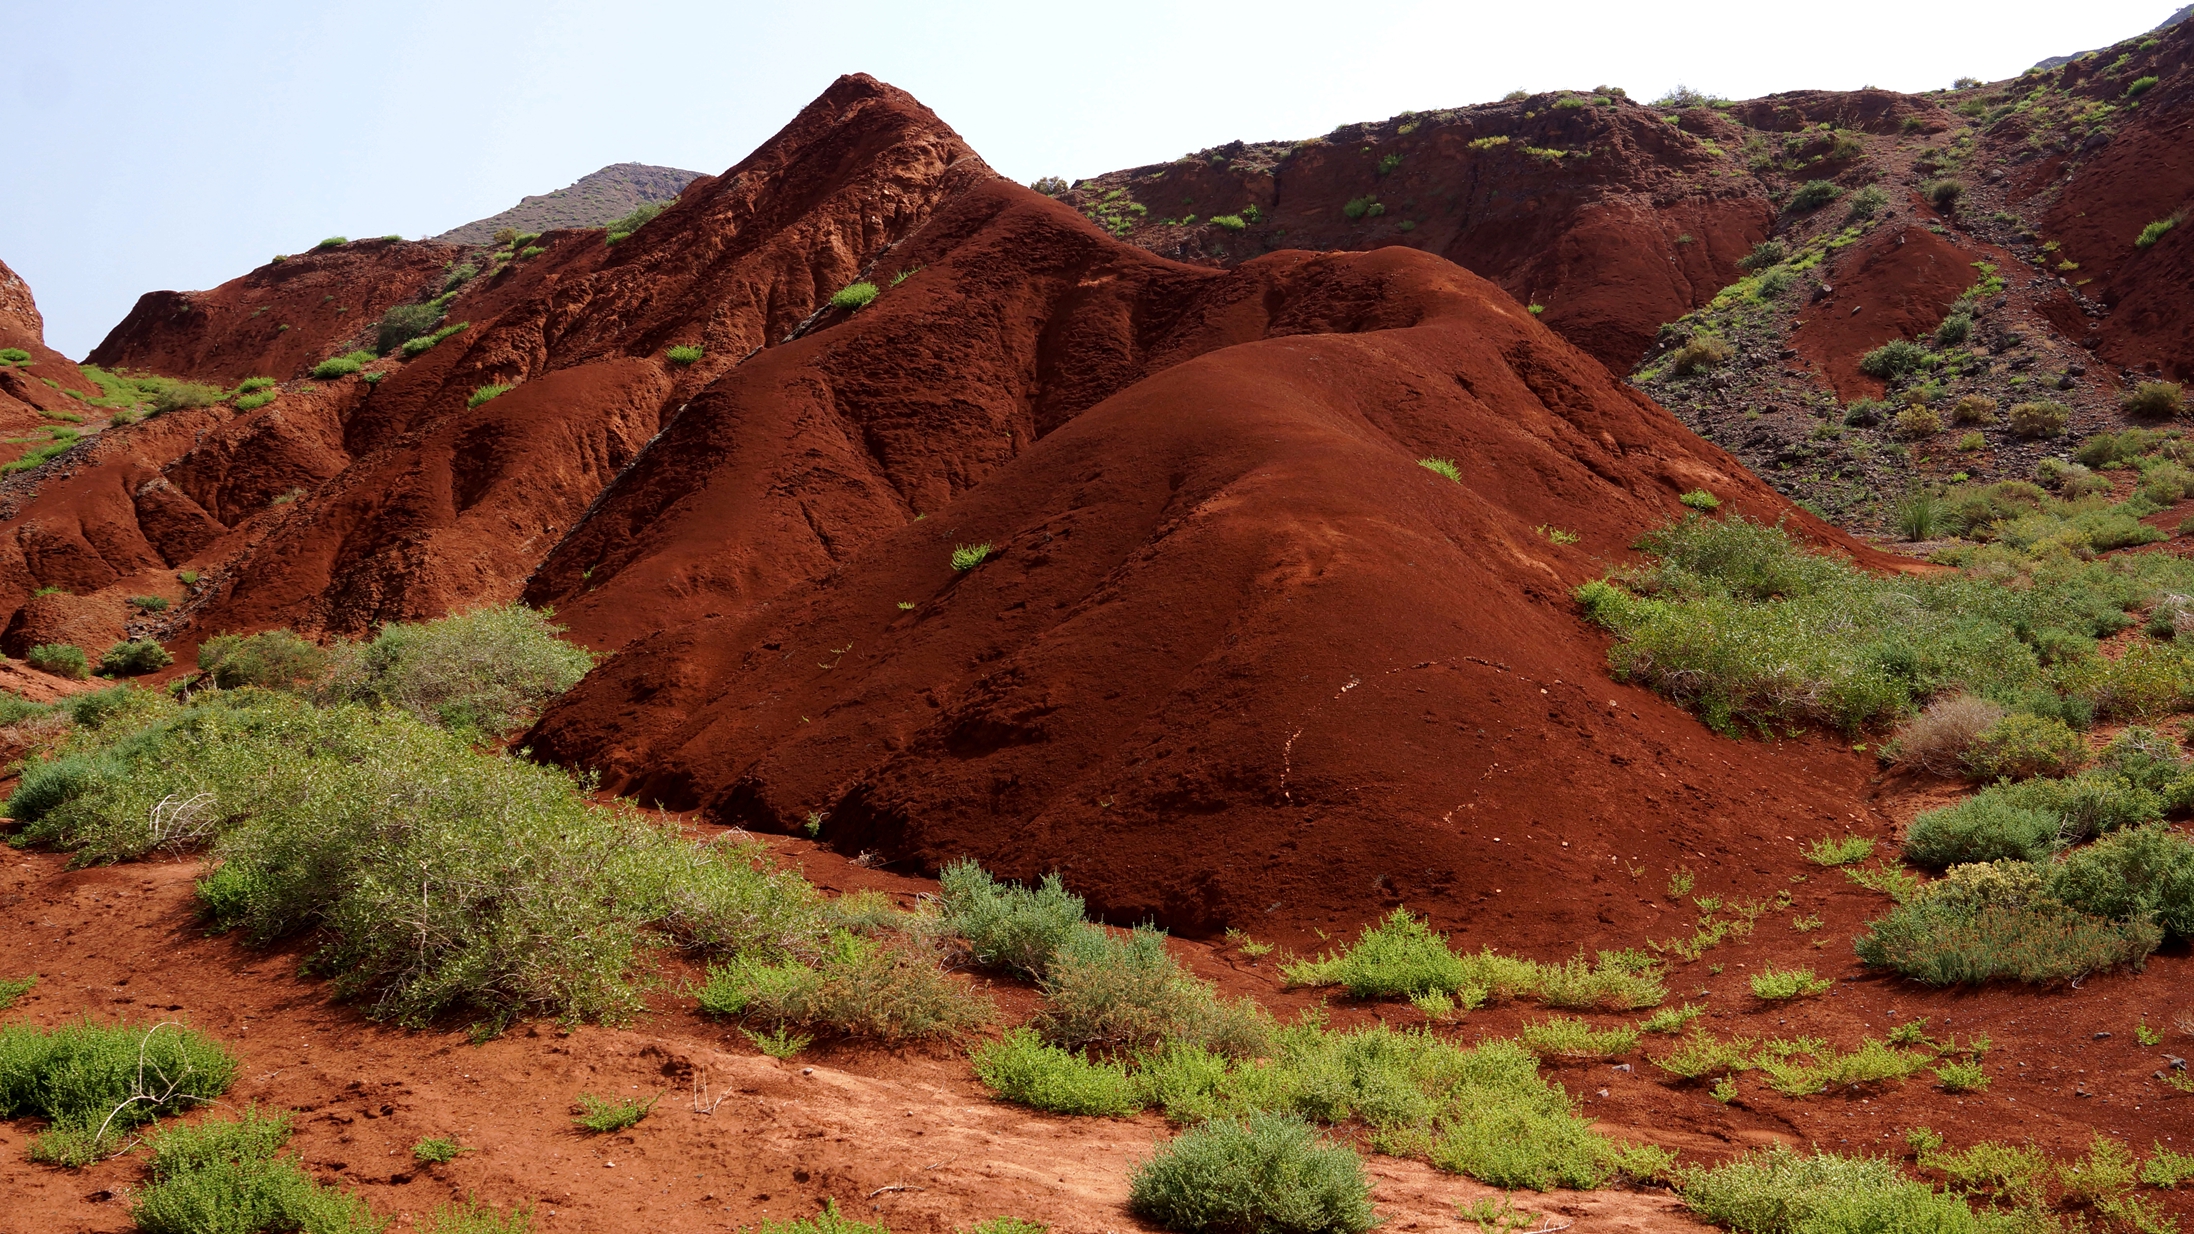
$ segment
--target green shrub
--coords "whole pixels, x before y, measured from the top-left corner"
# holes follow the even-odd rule
[[[1890,204],[1889,194],[1879,186],[1870,185],[1861,189],[1852,196],[1845,222],[1858,222],[1870,219]]]
[[[1934,358],[1921,344],[1899,339],[1888,342],[1866,353],[1860,361],[1860,370],[1867,375],[1885,380],[1891,380],[1932,365]]]
[[[173,656],[157,642],[148,638],[117,643],[103,654],[98,670],[101,675],[116,677],[140,675],[157,671],[173,663]]]
[[[1707,514],[1719,509],[1720,499],[1710,492],[1702,489],[1686,491],[1678,497],[1679,503],[1691,509]]]
[[[1911,404],[1898,414],[1892,424],[1892,434],[1899,439],[1911,441],[1933,436],[1943,431],[1944,426],[1941,418],[1935,411],[1921,404]]]
[[[991,556],[992,546],[986,543],[955,546],[950,556],[950,565],[953,570],[962,572],[972,569]]]
[[[2064,854],[2046,872],[2046,895],[2080,912],[2113,921],[2152,921],[2178,937],[2194,936],[2194,843],[2161,823],[2122,830]]]
[[[437,304],[412,304],[393,307],[386,311],[377,326],[376,343],[376,354],[385,356],[409,341],[432,332],[442,319],[444,310]]]
[[[944,927],[967,940],[977,963],[1005,968],[1032,978],[1043,975],[1053,955],[1084,927],[1084,899],[1066,891],[1058,875],[1046,875],[1036,889],[996,882],[972,860],[950,863],[940,871],[941,905]]]
[[[1950,1061],[1937,1065],[1934,1072],[1945,1091],[1955,1093],[1985,1091],[1990,1082],[1982,1066],[1977,1062]]]
[[[1702,333],[1694,336],[1671,354],[1668,371],[1672,377],[1686,377],[1720,365],[1733,357],[1736,351],[1730,343],[1716,336]]]
[[[546,252],[546,247],[529,245],[517,252],[516,259],[521,261],[529,260]]]
[[[1462,479],[1459,469],[1453,461],[1445,458],[1429,457],[1417,460],[1420,466],[1456,483],[1461,483]]]
[[[2020,905],[1984,904],[1976,907],[1947,898],[1924,897],[1896,906],[1886,918],[1869,923],[1870,932],[1855,941],[1858,957],[1870,966],[1885,967],[1930,985],[1978,984],[2003,978],[2044,985],[2060,984],[2125,965],[2138,967],[2163,939],[2162,929],[2148,922],[2113,923],[2044,899]]]
[[[324,239],[314,246],[314,251],[326,250],[342,246],[348,243],[347,238],[342,236],[332,236]]]
[[[267,390],[261,392],[237,396],[233,402],[237,410],[246,412],[256,410],[274,401],[279,396],[277,391]]]
[[[478,275],[478,267],[472,263],[453,263],[447,267],[442,289],[444,298]]]
[[[1846,834],[1841,840],[1824,838],[1815,842],[1807,851],[1807,859],[1815,864],[1830,867],[1837,867],[1865,861],[1873,854],[1874,842],[1873,838]]]
[[[703,1012],[722,1017],[734,1017],[891,1042],[953,1035],[988,1021],[993,1011],[987,1002],[949,979],[934,952],[909,939],[868,940],[839,929],[814,966],[792,959],[771,963],[745,958],[712,970],[698,997]]]
[[[89,675],[89,662],[82,648],[67,644],[42,644],[31,647],[25,656],[25,660],[34,667],[54,675],[82,680]]]
[[[1865,1231],[1905,1234],[1980,1234],[2005,1227],[1977,1217],[1963,1199],[1940,1193],[1928,1185],[1908,1179],[1893,1159],[1820,1154],[1805,1156],[1779,1145],[1708,1168],[1695,1168],[1678,1173],[1677,1187],[1687,1207],[1706,1220],[1742,1234],[1855,1234]]]
[[[510,384],[491,384],[477,388],[467,399],[467,408],[475,408],[515,388]]]
[[[1475,981],[1471,966],[1448,947],[1446,937],[1432,931],[1426,923],[1399,907],[1383,922],[1364,931],[1355,945],[1341,953],[1286,965],[1281,970],[1288,984],[1304,986],[1341,985],[1352,998],[1414,997],[1429,994],[1456,995],[1470,990],[1476,1000],[1485,998],[1485,986]]]
[[[2151,247],[2176,226],[2180,219],[2176,215],[2146,224],[2135,240],[2135,246],[2139,249],[2146,249]]]
[[[1100,1116],[1132,1116],[1145,1106],[1122,1064],[1089,1061],[1083,1056],[1046,1043],[1031,1029],[1017,1028],[977,1049],[971,1056],[977,1078],[995,1090],[1001,1099],[1060,1114]]]
[[[787,1221],[764,1221],[754,1228],[753,1234],[891,1234],[884,1226],[856,1221],[845,1217],[839,1212],[835,1198],[825,1198],[823,1209],[810,1218]]]
[[[1756,244],[1747,256],[1738,260],[1737,266],[1748,271],[1757,271],[1778,265],[1789,259],[1789,246],[1782,241],[1766,240]]]
[[[1254,1115],[1245,1122],[1214,1120],[1160,1147],[1152,1159],[1137,1168],[1131,1182],[1130,1209],[1141,1217],[1182,1234],[1360,1234],[1376,1225],[1368,1183],[1355,1150],[1343,1144],[1322,1141],[1306,1122],[1282,1115]]]
[[[454,1137],[426,1137],[419,1140],[412,1147],[413,1159],[423,1164],[447,1164],[454,1161],[463,1152],[474,1151],[462,1146]]]
[[[1633,1027],[1617,1027],[1595,1031],[1582,1017],[1554,1017],[1546,1021],[1524,1024],[1519,1031],[1519,1040],[1536,1054],[1575,1058],[1599,1058],[1620,1056],[1636,1050],[1640,1030]]]
[[[117,1151],[137,1126],[218,1098],[235,1078],[238,1063],[218,1042],[171,1023],[153,1026],[97,1025],[87,1021],[48,1030],[24,1024],[0,1026],[0,1118],[42,1117],[50,1125],[31,1142],[32,1159],[79,1168]]]
[[[321,361],[310,371],[314,379],[329,380],[358,373],[367,364],[379,357],[373,351],[359,350]]]
[[[1997,402],[1980,395],[1970,394],[1958,399],[1951,409],[1950,419],[1952,423],[1963,425],[1991,425],[1997,422]]]
[[[432,332],[410,339],[402,344],[400,349],[403,356],[409,358],[422,354],[448,338],[469,328],[469,322],[460,322],[440,327]],[[378,374],[368,374],[369,380]]]
[[[215,405],[227,397],[227,392],[210,385],[156,376],[132,378],[132,383],[146,400],[147,415],[158,415],[173,411]]]
[[[533,1212],[530,1206],[522,1205],[505,1214],[468,1196],[465,1200],[443,1205],[423,1215],[416,1234],[533,1234]],[[308,1226],[307,1234],[314,1234]]]
[[[1921,813],[1908,828],[1904,846],[1906,858],[1923,867],[1940,869],[1951,865],[2011,858],[2032,861],[2047,855],[2057,841],[2061,817],[2038,804],[2016,800],[1993,788],[1957,804]]]
[[[1353,222],[1369,217],[1377,217],[1385,213],[1385,207],[1373,196],[1364,196],[1349,200],[1344,204],[1343,211],[1344,217]]]
[[[2056,436],[2064,430],[2069,418],[2069,410],[2063,404],[2052,401],[2042,400],[2014,404],[2009,408],[2008,423],[2012,432],[2022,437],[2035,438]]]
[[[2125,92],[2125,98],[2137,98],[2151,89],[2159,83],[2159,77],[2152,75],[2144,75],[2129,83]]]
[[[1810,968],[1780,969],[1768,966],[1750,977],[1750,988],[1756,997],[1769,1001],[1779,1001],[1823,993],[1833,987],[1833,981],[1816,977]]]
[[[637,1099],[606,1099],[588,1092],[581,1092],[576,1099],[582,1110],[580,1115],[573,1117],[572,1122],[582,1130],[596,1134],[606,1134],[628,1129],[644,1119],[660,1099],[660,1095],[643,1102]]]
[[[1818,209],[1842,195],[1843,190],[1832,182],[1823,180],[1814,180],[1803,183],[1794,193],[1790,203],[1791,210],[1806,212]]]
[[[2137,384],[2122,400],[2122,409],[2131,415],[2148,418],[2170,418],[2181,414],[2184,409],[2182,388],[2179,384],[2160,381],[2146,381]]]
[[[650,203],[641,204],[628,214],[610,222],[607,226],[606,243],[614,245],[638,230],[656,217],[666,208],[668,203]]]
[[[1246,229],[1248,223],[1239,215],[1214,215],[1207,220],[1210,224],[1231,232],[1240,232]]]
[[[11,365],[28,365],[32,360],[32,353],[25,349],[14,347],[0,348],[0,362],[5,362]]]
[[[665,356],[671,363],[683,366],[693,364],[703,358],[704,348],[697,345],[682,345],[669,348]]]
[[[342,647],[327,688],[334,698],[374,702],[408,711],[426,722],[498,737],[530,724],[547,702],[571,688],[593,667],[593,656],[585,649],[556,637],[562,632],[547,613],[513,604],[467,612],[424,623],[391,623],[363,648]]]
[[[1249,1055],[1263,1048],[1270,1026],[1253,998],[1229,1004],[1216,997],[1212,985],[1189,976],[1167,952],[1163,933],[1142,927],[1124,935],[1093,926],[1077,931],[1053,954],[1039,983],[1044,1000],[1036,1025],[1047,1040],[1069,1048],[1097,1047],[1114,1051],[1145,1050],[1169,1042],[1191,1043],[1227,1055]]]
[[[857,311],[874,301],[880,293],[875,284],[864,280],[849,285],[832,295],[829,301],[830,307],[844,311]]]
[[[2088,759],[2085,740],[2060,719],[2013,712],[1980,733],[1962,754],[1961,763],[1973,778],[1985,782],[2004,778],[2017,780],[2040,776],[2064,777],[2077,770]]]
[[[23,978],[15,979],[0,978],[0,1012],[10,1009],[21,996],[36,986],[39,980],[38,975],[33,974]]]
[[[1950,213],[1962,198],[1965,188],[1961,182],[1948,178],[1939,178],[1921,185],[1921,194],[1940,211],[1946,214]]]
[[[327,651],[284,628],[246,636],[219,634],[201,643],[197,665],[219,689],[236,689],[248,686],[283,689],[316,683],[327,674],[331,661]]]
[[[291,1133],[287,1114],[262,1115],[250,1107],[235,1120],[219,1120],[161,1131],[151,1139],[153,1179],[132,1204],[131,1216],[143,1234],[256,1234],[260,1231],[303,1230],[313,1234],[379,1234],[385,1225],[358,1196],[316,1184],[295,1159],[276,1155]]]

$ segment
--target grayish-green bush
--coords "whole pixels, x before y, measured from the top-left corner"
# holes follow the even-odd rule
[[[1138,1215],[1185,1234],[1360,1234],[1375,1225],[1369,1185],[1356,1152],[1346,1145],[1324,1141],[1302,1120],[1279,1115],[1257,1115],[1242,1123],[1218,1119],[1182,1135],[1137,1169],[1131,1183],[1130,1208]]]

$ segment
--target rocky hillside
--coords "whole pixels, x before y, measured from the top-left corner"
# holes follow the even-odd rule
[[[515,206],[494,215],[456,227],[431,239],[447,244],[486,245],[503,229],[539,233],[559,229],[599,228],[642,205],[670,203],[702,173],[630,162],[613,164],[585,176],[566,187],[547,194],[526,196]]]

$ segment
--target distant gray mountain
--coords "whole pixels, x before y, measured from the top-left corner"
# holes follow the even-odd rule
[[[2189,4],[2173,13],[2152,30],[2146,33],[2153,34],[2185,21],[2194,16],[2194,4]],[[2085,51],[2065,55],[2049,57],[2040,61],[2034,67],[2044,69],[2054,68],[2070,62],[2090,53]]]
[[[598,227],[627,214],[641,204],[672,201],[684,187],[703,173],[635,163],[618,163],[601,169],[554,193],[524,197],[519,204],[498,214],[459,226],[432,239],[451,243],[486,244],[504,226],[535,233],[552,229]]]

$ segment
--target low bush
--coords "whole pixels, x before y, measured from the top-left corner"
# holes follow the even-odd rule
[[[1879,186],[1869,185],[1859,190],[1852,196],[1846,218],[1847,223],[1869,220],[1890,204],[1889,194]]]
[[[76,679],[86,678],[89,674],[89,660],[81,648],[67,644],[42,644],[31,647],[25,655],[25,660],[35,668],[59,676]]]
[[[225,1048],[205,1036],[177,1025],[97,1025],[87,1021],[48,1030],[25,1024],[0,1026],[0,1118],[38,1117],[48,1120],[48,1127],[31,1141],[32,1159],[81,1168],[120,1149],[137,1126],[218,1098],[234,1080],[238,1064]]]
[[[1933,356],[1922,345],[1906,340],[1893,340],[1865,353],[1860,362],[1860,370],[1867,375],[1884,380],[1893,380],[1933,364]]]
[[[1833,868],[1863,862],[1873,855],[1874,842],[1873,838],[1848,834],[1839,839],[1825,838],[1815,842],[1807,851],[1807,859],[1815,864]]]
[[[1673,377],[1687,377],[1725,363],[1735,355],[1734,347],[1726,341],[1713,335],[1699,334],[1686,342],[1671,354],[1668,371]]]
[[[669,348],[666,353],[666,359],[673,364],[684,366],[698,362],[704,356],[704,348],[697,345],[682,345]]]
[[[971,859],[948,864],[940,872],[942,918],[946,929],[966,939],[977,963],[1004,968],[1032,978],[1043,976],[1053,956],[1084,927],[1084,899],[1068,892],[1057,874],[1046,875],[1035,889],[997,882]]]
[[[2144,381],[2136,385],[2122,400],[2122,408],[2127,414],[2145,418],[2158,419],[2176,417],[2184,411],[2183,389],[2179,384],[2160,381]]]
[[[464,284],[478,275],[479,271],[475,264],[468,262],[452,263],[446,267],[445,277],[442,287],[443,298],[446,298]]]
[[[158,376],[143,376],[131,380],[146,400],[148,415],[158,415],[174,411],[215,405],[229,396],[226,391],[214,386]]]
[[[860,281],[849,285],[830,296],[829,306],[842,311],[856,311],[873,302],[881,292],[872,282]]]
[[[2045,857],[2058,842],[2061,818],[2038,802],[2015,799],[1999,790],[1985,790],[1971,799],[1921,814],[1908,828],[1904,846],[1905,857],[1920,866],[1939,869],[1956,864],[1988,862],[2006,858],[2031,861]]]
[[[1362,196],[1350,200],[1344,204],[1342,212],[1345,218],[1352,222],[1359,221],[1365,218],[1383,215],[1385,208],[1374,196]]]
[[[2153,75],[2142,75],[2127,85],[2124,97],[2131,98],[2138,98],[2157,85],[2160,79]]]
[[[532,723],[546,703],[574,686],[594,665],[591,652],[557,637],[562,631],[547,613],[515,604],[480,609],[424,623],[391,623],[364,646],[339,645],[326,691],[336,699],[372,702],[401,709],[442,727],[499,737]]]
[[[1210,984],[1189,976],[1166,951],[1163,934],[1145,928],[1123,934],[1088,926],[1074,934],[1050,959],[1039,985],[1045,999],[1036,1024],[1047,1040],[1071,1048],[1097,1047],[1114,1051],[1146,1050],[1168,1042],[1190,1043],[1227,1055],[1252,1055],[1264,1046],[1269,1030],[1268,1019],[1253,998],[1230,1003],[1218,998]]]
[[[314,251],[325,250],[343,246],[348,243],[347,238],[342,236],[331,236],[323,240],[314,246]]]
[[[412,304],[393,307],[386,311],[377,325],[376,340],[376,353],[384,356],[417,337],[430,333],[442,320],[444,310],[437,304]]]
[[[1913,441],[1936,435],[1943,431],[1944,426],[1941,418],[1935,411],[1921,404],[1913,404],[1908,406],[1896,416],[1892,424],[1892,434],[1899,439]]]
[[[1953,423],[1963,425],[1990,425],[1997,422],[1997,402],[1984,396],[1968,394],[1959,398],[1952,408],[1950,417]]]
[[[1804,183],[1793,193],[1790,204],[1792,210],[1806,212],[1818,209],[1842,195],[1844,191],[1832,182],[1823,180],[1812,180]]]
[[[1083,1056],[1044,1042],[1033,1029],[1017,1028],[972,1052],[976,1077],[996,1091],[1001,1099],[1056,1113],[1093,1116],[1131,1116],[1145,1106],[1123,1064],[1091,1061]]]
[[[1631,1052],[1637,1048],[1640,1030],[1634,1027],[1616,1027],[1596,1031],[1581,1017],[1555,1017],[1546,1021],[1524,1024],[1519,1031],[1519,1040],[1537,1055],[1577,1058],[1617,1057]]]
[[[1940,323],[1934,335],[1936,343],[1940,346],[1954,346],[1964,343],[1970,335],[1974,323],[1969,312],[1953,312]],[[1987,423],[1993,422],[1993,414],[1987,419],[1974,422]],[[1988,411],[1993,412],[1992,402]],[[1974,399],[1979,396],[1967,396]]]
[[[2194,843],[2161,823],[2122,830],[2064,854],[2047,869],[2044,886],[2047,896],[2083,913],[2117,922],[2152,921],[2177,937],[2194,936]]]
[[[102,655],[98,670],[101,675],[113,677],[135,676],[157,671],[173,663],[173,656],[157,642],[148,638],[117,643]]]
[[[2061,719],[2018,713],[2003,717],[1973,739],[1959,760],[1967,774],[1984,783],[2000,779],[2020,780],[2039,776],[2064,777],[2078,770],[2088,759],[2087,743]]]
[[[32,353],[25,349],[14,347],[0,348],[0,361],[12,365],[28,365],[32,360]]]
[[[607,226],[606,243],[613,245],[620,242],[660,215],[668,203],[650,203],[641,204],[628,214],[610,222]]]
[[[660,1096],[645,1101],[629,1098],[607,1099],[583,1090],[575,1099],[582,1112],[572,1118],[572,1123],[584,1131],[596,1134],[608,1134],[634,1127],[652,1111]]]
[[[2139,249],[2146,249],[2152,247],[2177,225],[2180,220],[2178,216],[2172,216],[2164,219],[2153,221],[2145,226],[2135,240],[2135,246]]]
[[[952,569],[958,572],[964,572],[978,566],[991,555],[992,547],[989,543],[956,545],[952,551],[949,560]]]
[[[1445,458],[1428,457],[1417,460],[1420,466],[1456,483],[1461,483],[1462,479],[1459,469],[1453,461]]]
[[[2042,898],[2017,906],[2002,903],[1973,905],[1951,898],[1930,896],[1897,905],[1886,918],[1869,923],[1869,932],[1854,942],[1859,958],[1870,966],[1885,967],[1930,985],[1979,984],[2003,978],[2044,985],[2061,984],[2122,966],[2139,967],[2163,940],[2163,929],[2147,922],[2114,923]]]
[[[460,1154],[473,1150],[460,1145],[453,1137],[424,1137],[413,1144],[412,1151],[413,1159],[423,1164],[447,1164],[456,1160]]]
[[[1931,1186],[1907,1178],[1893,1159],[1826,1154],[1802,1155],[1780,1145],[1710,1167],[1684,1170],[1677,1175],[1677,1188],[1687,1207],[1706,1220],[1742,1234],[1854,1234],[1863,1231],[1895,1231],[1916,1234],[1982,1234],[2005,1227],[1975,1215],[1965,1200],[1935,1191]]]
[[[477,388],[467,399],[467,408],[475,408],[515,388],[510,384],[491,384]]]
[[[362,349],[319,362],[311,371],[311,377],[321,380],[330,380],[358,373],[365,365],[379,357],[373,352]]]
[[[375,1217],[360,1196],[317,1184],[295,1158],[277,1156],[292,1131],[287,1114],[262,1115],[251,1107],[232,1120],[216,1120],[165,1130],[150,1139],[152,1181],[135,1197],[130,1216],[143,1234],[255,1234],[259,1231],[302,1230],[312,1234],[378,1234],[387,1223]]]
[[[448,338],[469,328],[469,322],[460,322],[438,328],[429,333],[409,339],[402,344],[400,349],[403,356],[407,358],[415,357],[431,349]],[[369,379],[379,374],[368,374]]]
[[[1470,992],[1476,1001],[1487,995],[1471,965],[1449,948],[1445,937],[1405,910],[1397,908],[1385,921],[1364,931],[1355,945],[1340,953],[1284,965],[1281,972],[1289,984],[1303,986],[1341,986],[1352,998],[1367,999]]]
[[[1750,987],[1755,996],[1765,1001],[1781,1001],[1824,993],[1834,985],[1831,980],[1819,978],[1808,968],[1784,970],[1769,966],[1750,977]]]
[[[447,1203],[423,1214],[415,1228],[416,1234],[534,1234],[533,1211],[529,1205],[520,1205],[506,1214],[469,1196],[464,1200]],[[833,1230],[829,1234],[852,1234],[856,1231],[875,1227],[861,1227],[848,1223],[843,1229]],[[318,1234],[308,1226],[305,1234]]]
[[[1965,757],[1973,743],[2005,718],[2005,710],[1993,701],[1958,692],[1930,702],[1923,711],[1900,728],[1885,752],[1899,762],[1913,765],[1930,774],[1943,777],[1957,776],[1966,768]],[[1925,520],[1915,519],[1912,539],[1927,539],[1936,528],[1933,508]]]
[[[318,682],[328,671],[331,663],[328,651],[284,628],[246,636],[219,634],[201,643],[197,666],[217,688],[232,689],[253,686],[278,689],[289,689]]]
[[[1781,264],[1789,258],[1789,246],[1782,241],[1766,240],[1755,244],[1752,250],[1737,262],[1739,267],[1748,271],[1758,271]]]
[[[1230,232],[1240,232],[1246,230],[1247,222],[1239,215],[1213,215],[1207,221],[1212,225]]]
[[[2016,403],[2009,408],[2008,423],[2011,431],[2017,435],[2029,438],[2051,437],[2061,434],[2069,421],[2069,410],[2063,404],[2046,400]]]
[[[233,400],[233,404],[238,411],[249,412],[270,404],[278,397],[278,391],[264,390],[256,393],[240,395]]]
[[[1719,508],[1721,501],[1712,493],[1702,489],[1687,491],[1678,497],[1679,504],[1701,513],[1711,513]]]
[[[947,977],[934,951],[909,938],[866,939],[839,929],[813,965],[792,958],[773,963],[744,958],[712,970],[698,997],[701,1010],[713,1015],[890,1042],[952,1036],[988,1021],[993,1012],[988,1002]]]
[[[1955,179],[1939,178],[1921,185],[1921,194],[1942,213],[1949,214],[1954,210],[1965,192],[1965,186]]]
[[[1360,1234],[1376,1225],[1368,1181],[1357,1153],[1345,1144],[1322,1141],[1308,1123],[1283,1115],[1253,1115],[1245,1122],[1213,1120],[1160,1147],[1152,1159],[1138,1167],[1131,1180],[1130,1208],[1139,1216],[1184,1234]]]

